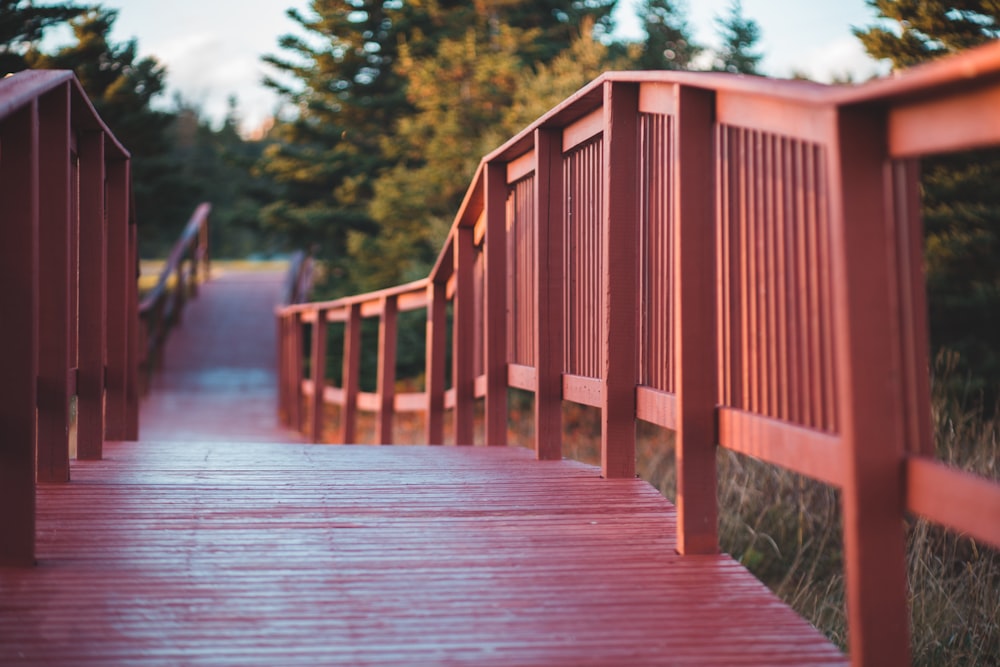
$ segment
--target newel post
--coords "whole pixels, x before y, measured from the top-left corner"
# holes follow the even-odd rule
[[[676,243],[674,247],[674,268],[673,282],[675,313],[677,422],[675,446],[677,485],[676,493],[678,550],[681,554],[703,554],[717,552],[716,442],[715,413],[717,394],[715,303],[715,199],[714,93],[677,85],[675,89],[676,111],[674,166]]]
[[[432,278],[427,287],[428,309],[426,337],[426,371],[427,411],[426,425],[428,445],[443,444],[445,376],[445,363],[447,343],[446,284],[435,282]]]
[[[78,348],[79,367],[77,391],[78,423],[78,441],[77,454],[79,459],[101,459],[105,429],[104,416],[106,317],[106,188],[105,136],[102,131],[81,133],[79,141],[80,171],[79,291]]]
[[[503,446],[507,444],[507,418],[508,414],[507,397],[507,304],[506,207],[508,192],[506,163],[490,163],[485,166],[485,185],[486,219],[485,242],[484,364],[487,384],[485,404],[485,443],[489,446]]]
[[[562,381],[564,342],[563,286],[564,276],[563,246],[564,202],[562,170],[562,131],[540,128],[535,131],[535,151],[536,161],[534,198],[536,227],[535,287],[536,301],[534,341],[536,369],[535,420],[535,450],[538,460],[559,460],[562,456]]]
[[[393,444],[393,425],[395,409],[395,390],[397,343],[398,299],[395,295],[382,298],[379,332],[377,391],[379,405],[376,424],[376,442],[380,444]]]
[[[38,338],[38,212],[38,133],[37,102],[32,102],[0,123],[0,199],[4,206],[4,223],[0,231],[0,282],[17,289],[0,289],[0,348],[0,418],[5,430],[0,440],[0,534],[0,565],[33,565],[35,538],[36,415]]]
[[[454,244],[455,280],[453,342],[453,386],[455,393],[454,421],[455,425],[455,445],[472,445],[474,437],[474,408],[475,396],[474,379],[475,324],[474,303],[475,299],[474,272],[475,252],[473,227],[457,226],[455,230]]]
[[[313,386],[310,433],[312,442],[319,443],[323,441],[324,403],[325,374],[326,362],[327,313],[325,309],[320,308],[315,311],[315,320],[313,324],[311,346],[311,378]]]
[[[838,111],[833,129],[830,166],[833,276],[837,395],[844,450],[846,475],[842,491],[843,523],[850,655],[853,665],[888,666],[910,664],[904,525],[904,415],[899,383],[901,377],[899,345],[892,333],[897,272],[891,232],[891,166],[887,155],[886,115],[878,109],[846,108]]]
[[[629,478],[635,476],[636,353],[638,340],[635,259],[638,237],[637,169],[638,85],[608,82],[604,86],[603,208],[602,213],[603,261],[602,292],[603,300],[601,353],[602,449],[602,472],[605,478]]]
[[[38,440],[37,467],[39,482],[66,482],[70,476],[69,458],[70,396],[74,391],[68,369],[72,367],[69,330],[71,326],[70,303],[70,246],[72,217],[70,89],[67,83],[39,99],[40,132],[39,141],[39,189],[46,194],[39,200],[39,256],[46,269],[39,274]]]

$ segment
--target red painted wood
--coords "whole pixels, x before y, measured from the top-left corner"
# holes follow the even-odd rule
[[[536,307],[533,337],[536,372],[536,388],[534,409],[535,423],[535,436],[534,447],[538,460],[559,460],[562,456],[562,377],[565,339],[564,318],[563,285],[565,274],[563,241],[564,201],[562,166],[562,137],[559,131],[539,129],[535,135],[535,152],[536,160],[534,201],[536,208],[535,277]]]
[[[604,184],[601,231],[603,251],[602,298],[601,378],[602,382],[602,472],[606,478],[626,478],[635,476],[635,403],[638,302],[636,297],[634,256],[638,241],[638,208],[635,188],[638,102],[638,86],[625,84],[609,84],[605,87],[603,168]]]
[[[39,181],[38,102],[30,101],[27,105],[7,116],[0,116],[0,199],[3,203],[3,222],[0,229],[0,283],[17,289],[0,289],[0,350],[0,418],[4,431],[0,441],[0,525],[0,565],[31,565],[34,561],[35,540],[36,416],[39,293],[38,282]]]
[[[341,414],[340,443],[349,444],[356,442],[356,426],[358,397],[360,390],[361,321],[361,304],[355,304],[350,307],[345,330],[343,364],[343,373],[344,403]]]
[[[325,383],[327,323],[325,310],[319,309],[312,325],[311,354],[311,379],[313,387],[310,415],[311,419],[310,430],[311,441],[315,443],[323,442],[324,406],[324,389]]]
[[[533,454],[521,448],[339,447],[258,443],[108,443],[106,461],[76,463],[72,486],[42,485],[39,498],[39,568],[0,571],[0,662],[96,666],[119,664],[279,665],[592,665],[845,665],[845,657],[728,556],[681,557],[676,554],[672,507],[650,485],[638,480],[600,480],[598,469],[573,462],[532,462]]]
[[[134,272],[128,246],[128,235],[130,196],[128,171],[129,165],[126,160],[112,159],[108,165],[108,188],[106,313],[107,351],[105,437],[111,440],[126,440],[128,433],[126,422],[127,417],[128,367],[128,301],[130,294],[130,284],[134,282]]]
[[[453,312],[453,386],[456,396],[456,404],[454,410],[454,422],[455,444],[473,445],[474,392],[475,314],[474,269],[475,255],[473,241],[473,229],[469,227],[458,227],[454,233],[456,288]]]
[[[46,194],[39,200],[39,257],[46,270],[39,272],[38,430],[37,471],[39,481],[64,482],[69,480],[70,397],[74,390],[69,386],[67,369],[71,367],[69,343],[71,284],[75,284],[70,275],[70,229],[73,206],[71,195],[70,89],[68,83],[39,98],[39,189]]]
[[[126,281],[127,289],[128,363],[126,393],[126,429],[124,440],[137,440],[139,436],[139,399],[140,389],[139,366],[139,355],[140,345],[144,343],[138,313],[138,283],[139,267],[137,227],[131,201],[129,201],[129,218],[127,230],[128,248],[128,275],[130,279]],[[131,189],[131,169],[129,164],[126,169],[129,184],[127,188]]]
[[[378,370],[377,385],[378,408],[376,422],[376,441],[382,444],[392,444],[395,400],[398,305],[396,296],[385,297],[382,303],[382,312],[379,324]]]
[[[485,213],[486,227],[484,243],[485,266],[484,305],[484,372],[486,380],[485,409],[485,445],[490,446],[507,446],[507,370],[508,352],[507,251],[507,204],[508,192],[506,163],[491,162],[485,166]]]
[[[101,459],[105,431],[104,418],[104,403],[106,344],[106,199],[105,138],[103,132],[83,132],[79,135],[80,177],[79,284],[78,347],[77,422],[77,457],[83,459]]]
[[[676,93],[677,117],[673,171],[676,191],[674,220],[677,226],[673,260],[673,298],[676,351],[677,424],[675,446],[677,476],[678,548],[681,554],[712,554],[718,551],[715,444],[717,440],[716,425],[717,371],[714,365],[717,360],[715,313],[716,273],[714,150],[713,93],[679,86]]]
[[[447,350],[447,326],[445,284],[431,281],[427,287],[429,305],[426,326],[426,381],[427,405],[426,418],[427,444],[444,444],[444,413],[445,365]]]
[[[846,474],[841,496],[843,511],[844,553],[851,656],[854,665],[905,665],[910,663],[903,512],[905,492],[903,458],[904,419],[901,391],[891,379],[901,377],[899,343],[883,333],[893,329],[890,296],[896,289],[897,268],[889,262],[893,255],[887,229],[885,188],[891,186],[885,167],[885,117],[870,110],[842,109],[836,126],[832,128],[835,144],[832,156],[833,275],[839,388]]]

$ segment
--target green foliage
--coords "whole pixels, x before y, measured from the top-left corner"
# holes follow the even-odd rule
[[[47,28],[68,22],[87,11],[86,7],[76,6],[71,2],[43,5],[36,5],[29,0],[0,0],[0,76],[28,69],[29,65],[26,57],[40,42]]]
[[[727,15],[716,18],[716,26],[722,41],[722,47],[716,54],[713,70],[732,73],[759,74],[758,68],[763,54],[756,50],[761,34],[759,26],[756,21],[744,15],[741,0],[733,0]]]
[[[636,68],[649,70],[660,69],[674,70],[690,68],[692,61],[703,49],[692,40],[690,28],[687,21],[685,7],[680,0],[644,0],[635,8],[647,40],[630,50]]]
[[[1000,197],[996,185],[1000,178],[1000,150],[983,150],[962,154],[928,158],[922,163],[923,211],[925,226],[925,251],[932,350],[950,349],[959,353],[961,374],[968,379],[967,389],[980,397],[986,407],[992,406],[1000,394],[1000,204]],[[871,56],[890,60],[897,70],[990,41],[1000,35],[1000,4],[992,0],[956,2],[934,0],[872,0],[868,3],[878,11],[879,23],[855,32]]]

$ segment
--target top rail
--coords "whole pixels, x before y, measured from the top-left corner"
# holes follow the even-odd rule
[[[136,291],[136,228],[131,203],[130,156],[99,117],[71,71],[26,71],[0,80],[0,274],[6,289],[0,292],[0,417],[4,430],[0,444],[0,554],[0,565],[30,564],[34,561],[35,481],[59,482],[69,480],[71,397],[77,397],[77,458],[100,459],[104,440],[136,439],[138,430]]]
[[[427,442],[443,443],[444,412],[450,409],[455,443],[472,443],[475,399],[484,398],[484,444],[506,445],[507,389],[512,386],[535,394],[535,450],[541,460],[561,457],[560,403],[569,400],[601,408],[603,475],[624,478],[635,474],[635,419],[676,430],[678,537],[683,554],[717,551],[715,447],[729,447],[841,488],[851,655],[855,665],[909,664],[903,518],[907,510],[1000,548],[1000,484],[949,467],[934,459],[930,425],[927,328],[916,159],[924,155],[1000,144],[1000,42],[881,81],[846,87],[726,75],[676,72],[608,72],[557,106],[482,160],[434,267],[425,281],[331,302],[303,304],[277,311],[282,339],[282,410],[287,422],[303,426],[301,399],[311,400],[313,438],[321,439],[323,402],[342,405],[340,441],[353,442],[356,409],[376,411],[379,441],[391,443],[393,411],[418,408],[427,414]],[[402,399],[394,394],[396,316],[405,303],[428,312],[425,391]],[[378,389],[372,396],[357,391],[361,318],[380,318]],[[329,321],[346,321],[343,384],[332,388],[325,375],[325,327]],[[304,328],[312,327],[311,377],[304,378],[302,342]]]
[[[162,366],[164,348],[171,328],[180,323],[187,300],[191,297],[196,297],[199,283],[210,278],[209,227],[210,203],[202,203],[196,208],[178,239],[173,246],[153,288],[143,296],[137,307],[141,325],[141,346],[139,363],[144,372],[143,392],[148,391],[154,369]]]

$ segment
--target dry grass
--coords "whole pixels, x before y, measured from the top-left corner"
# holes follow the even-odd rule
[[[717,456],[720,516],[720,547],[747,567],[798,612],[843,648],[847,643],[839,495],[836,489],[746,456],[720,449]],[[908,556],[914,664],[923,667],[1000,666],[1000,553],[919,519],[908,520]],[[967,409],[962,400],[936,393],[932,402],[939,459],[994,479],[1000,479],[1000,418]],[[640,475],[673,501],[676,487],[672,432],[641,422],[637,431],[637,467]],[[594,464],[600,464],[600,413],[596,409],[563,403],[564,456]],[[530,394],[510,391],[510,443],[528,446],[533,436],[533,408]],[[394,425],[395,442],[402,444],[425,442],[423,416],[418,414],[398,415]],[[359,414],[359,442],[374,442],[374,414]],[[327,405],[327,438],[335,441],[340,409]],[[946,355],[937,362],[938,373],[947,374],[955,365]],[[482,440],[481,401],[477,403],[477,442]],[[450,420],[446,420],[446,441],[452,441]],[[952,381],[934,386],[955,386]]]

